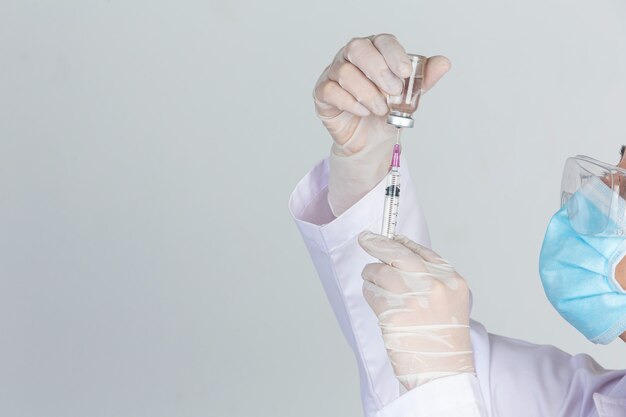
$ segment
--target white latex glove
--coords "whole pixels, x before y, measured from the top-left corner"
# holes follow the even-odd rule
[[[386,94],[396,95],[401,93],[402,87],[401,78],[406,78],[411,72],[411,65],[405,50],[395,37],[388,33],[361,38],[354,38],[338,51],[333,61],[322,73],[315,86],[313,94],[316,112],[334,140],[331,150],[328,200],[334,215],[339,216],[373,188],[387,173],[397,129],[385,121],[388,110]],[[425,68],[424,92],[430,89],[450,68],[450,61],[444,56],[436,56],[429,59]]]
[[[359,234],[359,243],[366,252],[382,261],[366,265],[362,274],[364,280],[363,293],[366,300],[378,317],[385,346],[395,373],[399,380],[408,390],[434,379],[465,372],[475,373],[469,330],[469,292],[466,282],[449,263],[434,252],[402,236],[397,236],[394,240],[369,232]]]

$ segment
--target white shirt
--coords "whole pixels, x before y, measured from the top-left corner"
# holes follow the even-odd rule
[[[552,346],[537,345],[488,333],[481,324],[471,321],[471,335],[477,376],[464,374],[434,380],[401,395],[400,386],[389,362],[375,315],[363,298],[361,271],[366,264],[377,261],[363,251],[357,243],[357,236],[362,230],[381,231],[383,182],[338,218],[334,218],[327,203],[328,161],[324,160],[312,169],[297,185],[290,198],[289,207],[304,240],[341,329],[356,356],[359,370],[362,405],[366,417],[534,417],[569,417],[573,416],[626,417],[626,370],[612,371],[603,369],[588,355],[572,356]],[[401,171],[403,181],[401,199],[402,214],[396,231],[425,246],[430,246],[429,234],[404,160]]]

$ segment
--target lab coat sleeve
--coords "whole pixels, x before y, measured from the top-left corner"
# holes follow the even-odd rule
[[[362,250],[357,242],[357,235],[364,230],[380,232],[382,221],[384,180],[340,216],[335,218],[330,210],[327,200],[327,190],[329,165],[327,158],[313,168],[297,185],[290,198],[289,208],[312,259],[328,299],[339,323],[341,329],[356,357],[360,379],[361,400],[366,417],[416,417],[424,415],[445,417],[454,412],[456,417],[476,417],[481,401],[476,378],[472,376],[446,378],[426,384],[400,396],[400,385],[393,372],[382,339],[377,318],[362,296],[362,269],[366,264],[377,261]],[[425,221],[419,205],[415,189],[403,159],[400,171],[402,177],[400,201],[400,216],[396,231],[425,246],[430,246],[429,237]],[[441,401],[442,393],[448,393],[445,403],[451,403],[450,393],[455,393],[454,397],[460,399],[455,410]]]
[[[622,397],[614,397],[606,395],[603,395],[599,393],[595,393],[593,398],[599,417],[622,417],[626,416],[626,397],[622,393]]]
[[[376,417],[484,417],[488,416],[483,400],[480,385],[476,376],[468,373],[463,373],[457,375],[436,379],[420,386],[404,394],[377,412]]]
[[[626,370],[608,370],[603,368],[589,356],[585,354],[571,355],[553,346],[532,344],[525,341],[487,333],[481,324],[474,322],[472,327],[473,333],[472,342],[475,354],[476,367],[488,413],[493,416],[521,417],[536,416],[567,417],[626,417]]]

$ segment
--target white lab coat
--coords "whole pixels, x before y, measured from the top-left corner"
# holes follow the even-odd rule
[[[358,247],[357,236],[363,230],[379,231],[381,226],[383,182],[338,218],[334,219],[327,202],[328,160],[324,160],[312,169],[297,185],[290,198],[289,207],[304,240],[340,326],[357,359],[363,408],[366,417],[475,417],[570,417],[575,416],[626,417],[626,370],[612,371],[603,369],[588,355],[572,356],[552,346],[541,346],[488,333],[481,324],[471,321],[471,333],[477,376],[465,374],[435,380],[402,394],[387,356],[375,315],[363,298],[361,272],[366,263],[377,262]],[[403,160],[401,214],[397,232],[429,247],[428,232],[410,176]]]

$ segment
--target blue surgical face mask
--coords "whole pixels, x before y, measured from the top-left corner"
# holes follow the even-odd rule
[[[622,198],[599,178],[595,177],[589,180],[577,191],[571,197],[552,218],[547,228],[540,255],[540,274],[546,295],[555,308],[565,319],[594,343],[608,344],[626,330],[626,293],[615,279],[614,273],[615,267],[626,254],[626,238],[619,236],[584,235],[574,230],[572,223],[583,220],[589,223],[589,231],[612,222],[607,205],[620,210],[626,209],[626,204]],[[577,213],[571,220],[572,213]]]

